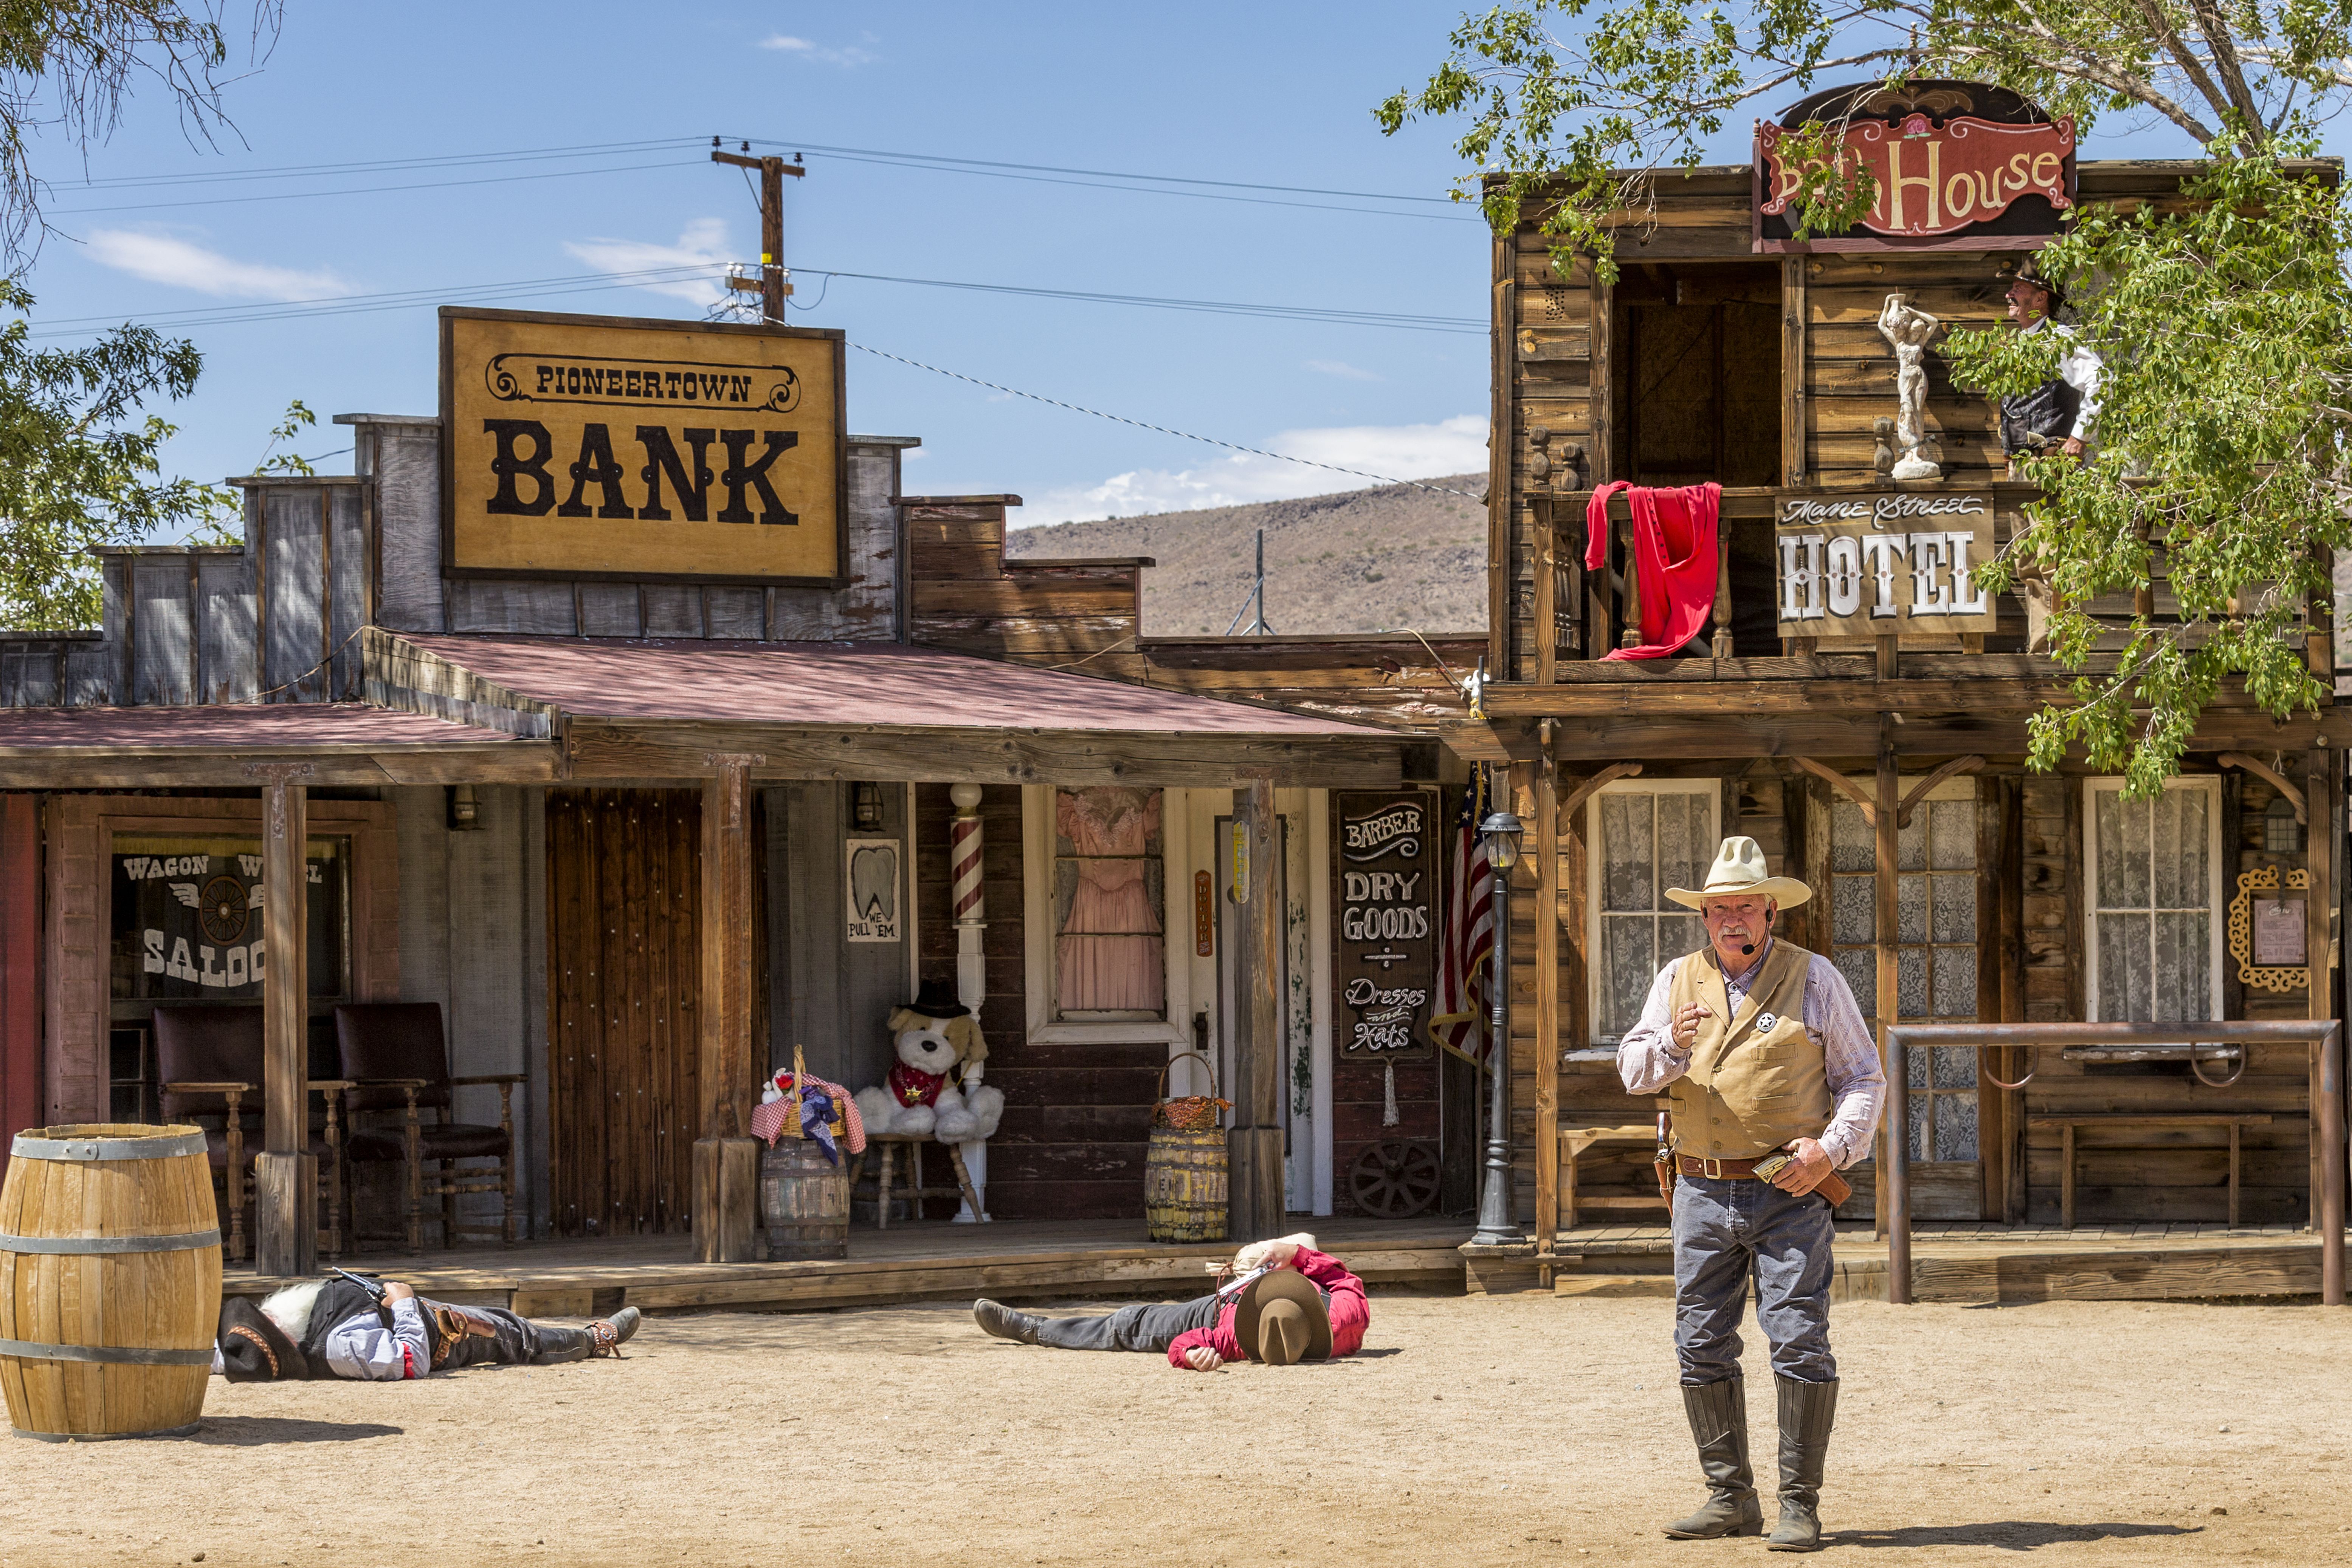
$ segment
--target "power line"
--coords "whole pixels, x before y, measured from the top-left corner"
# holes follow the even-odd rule
[[[77,189],[100,190],[277,179],[317,178],[334,174],[375,174],[438,167],[464,167],[502,163],[609,155],[698,147],[700,138],[670,138],[651,141],[581,144],[561,147],[416,156],[353,162],[271,167],[250,170],[205,170],[173,174],[108,176],[69,182]]]
[[[422,304],[502,296],[524,298],[617,288],[639,288],[707,278],[716,285],[729,263],[710,262],[619,272],[566,276],[238,305],[206,307],[142,315],[142,323],[183,328],[366,313]],[[1485,332],[1483,325],[1472,318],[1095,292],[801,268],[793,270],[814,276],[1082,302],[1327,324],[1469,334]],[[74,335],[74,330],[114,324],[122,318],[110,315],[41,320],[31,335],[37,338]]]
[[[1451,198],[1248,182],[1227,181],[995,161],[755,138],[747,139],[754,145],[790,146],[799,151],[896,159],[910,162],[1182,184],[1192,184],[1297,195],[1312,195],[1453,205]]]
[[[447,188],[693,166],[700,160],[671,160],[659,163],[625,164],[589,169],[544,171],[530,174],[458,180],[421,182],[403,184],[351,187],[332,190],[270,193],[251,195],[48,209],[52,216],[230,205]]]
[[[862,352],[1010,395],[1161,434],[1233,450],[1374,480],[1384,485],[1400,485],[1427,491],[1459,496],[1484,503],[1485,497],[1443,486],[1387,477],[1173,429],[1019,390],[879,350],[865,344],[853,342],[848,345]]]

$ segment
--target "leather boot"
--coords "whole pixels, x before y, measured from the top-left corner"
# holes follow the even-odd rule
[[[634,1307],[624,1307],[610,1318],[592,1322],[585,1331],[590,1335],[592,1354],[601,1357],[617,1357],[619,1345],[633,1337],[643,1319],[640,1310]]]
[[[1039,1320],[1030,1315],[1015,1311],[988,1299],[981,1299],[974,1301],[972,1311],[976,1323],[989,1335],[1033,1345],[1039,1342]]]
[[[1779,1520],[1767,1542],[1768,1550],[1807,1552],[1822,1548],[1821,1529],[1817,1510],[1828,1441],[1832,1427],[1839,1386],[1838,1382],[1805,1383],[1776,1374],[1779,1403],[1780,1489]]]
[[[1698,1449],[1702,1471],[1710,1489],[1710,1498],[1696,1512],[1666,1527],[1666,1537],[1680,1540],[1761,1535],[1761,1511],[1749,1465],[1743,1378],[1734,1378],[1682,1389],[1687,1418]]]

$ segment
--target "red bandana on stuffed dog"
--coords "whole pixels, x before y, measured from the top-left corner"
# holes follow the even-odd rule
[[[887,1076],[888,1089],[898,1104],[908,1107],[929,1105],[935,1102],[945,1082],[945,1075],[928,1073],[902,1062],[893,1066]]]

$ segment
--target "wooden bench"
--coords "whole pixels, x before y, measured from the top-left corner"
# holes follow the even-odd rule
[[[2274,1119],[2268,1113],[2091,1113],[2077,1115],[2047,1115],[2029,1117],[2028,1125],[2032,1128],[2059,1128],[2062,1132],[2062,1226],[2072,1229],[2075,1224],[2076,1171],[2076,1130],[2096,1130],[2119,1127],[2224,1127],[2228,1132],[2228,1224],[2234,1228],[2240,1221],[2241,1139],[2242,1128],[2270,1124]]]
[[[1568,1124],[1559,1128],[1559,1226],[1571,1228],[1577,1224],[1580,1211],[1662,1210],[1668,1208],[1666,1201],[1654,1194],[1579,1197],[1576,1162],[1587,1151],[1606,1144],[1655,1146],[1656,1135],[1654,1122]]]

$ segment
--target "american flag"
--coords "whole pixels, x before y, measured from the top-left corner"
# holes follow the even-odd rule
[[[1489,999],[1486,975],[1494,950],[1493,876],[1487,852],[1477,829],[1486,808],[1486,774],[1481,769],[1465,792],[1449,858],[1448,897],[1431,1024],[1432,1037],[1440,1046],[1481,1065],[1486,1055],[1486,1035],[1482,1026]]]

